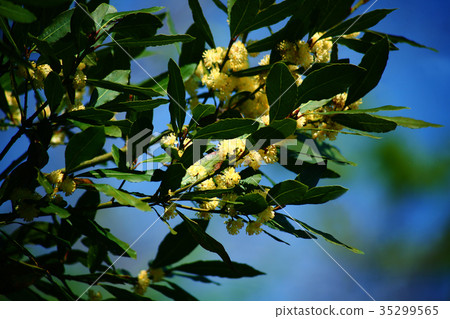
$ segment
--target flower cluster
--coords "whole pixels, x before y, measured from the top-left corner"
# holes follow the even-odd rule
[[[145,293],[150,283],[150,281],[148,273],[146,270],[141,270],[137,278],[137,283],[135,287],[135,293],[136,293],[140,295],[146,294]]]
[[[74,179],[68,176],[64,176],[64,175],[61,170],[56,170],[47,175],[47,179],[50,183],[54,185],[55,187],[54,194],[58,191],[60,191],[64,192],[66,196],[68,196],[72,194],[76,189],[76,184]]]
[[[312,129],[312,137],[316,139],[323,140],[327,138],[334,141],[340,130],[344,128],[343,126],[333,121],[332,115],[323,115],[320,113],[335,111],[340,111],[357,110],[362,103],[362,99],[348,105],[346,105],[347,93],[344,92],[335,96],[330,103],[311,111],[308,111],[303,114],[299,112],[297,115],[297,128]]]

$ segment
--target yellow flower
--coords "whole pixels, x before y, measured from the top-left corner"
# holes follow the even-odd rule
[[[203,178],[207,176],[207,171],[204,166],[197,162],[198,163],[196,163],[192,165],[187,169],[187,173],[192,177],[197,179],[198,180]]]
[[[73,81],[73,86],[75,90],[80,90],[84,89],[86,85],[87,77],[83,72],[81,69],[77,69]]]
[[[230,66],[233,71],[238,71],[243,69],[248,68],[248,54],[244,44],[240,41],[235,41],[237,42],[234,42],[230,49],[229,56]]]
[[[165,211],[163,217],[163,218],[167,220],[177,217],[176,206],[177,208],[176,203],[171,202],[165,209]]]
[[[68,196],[72,194],[75,190],[76,188],[76,184],[74,180],[70,177],[66,177],[59,186],[59,189],[64,192],[66,196]]]
[[[170,133],[170,134],[163,136],[160,141],[160,144],[164,147],[174,146],[176,144],[177,140],[176,136],[174,133]]]
[[[258,64],[261,66],[269,65],[270,63],[270,55],[268,54],[266,54],[259,62]]]
[[[34,73],[34,77],[33,79],[34,83],[37,88],[44,88],[44,82],[49,73],[53,70],[52,69],[48,64],[44,64],[37,66],[37,67]]]
[[[209,210],[215,210],[215,209],[219,204],[219,199],[216,197],[215,197],[211,199],[212,200],[202,202],[200,206],[201,208]],[[212,217],[210,217],[206,219],[210,219]],[[201,213],[203,213],[202,211]]]
[[[237,138],[235,139],[223,140],[219,143],[218,148],[218,152],[220,157],[224,159],[228,156],[231,159],[235,159],[239,157],[245,150],[245,141],[246,140]]]
[[[56,185],[60,184],[62,182],[64,175],[61,171],[62,170],[56,170],[47,175],[47,179],[51,184]]]
[[[226,52],[222,47],[216,47],[218,48],[207,50],[202,54],[203,57],[204,64],[207,68],[211,68],[215,65],[219,65],[223,63],[223,60],[225,56]]]
[[[102,295],[100,291],[96,291],[98,292],[91,290],[89,290],[88,293],[88,297],[90,301],[98,301],[102,300]]]
[[[230,219],[224,222],[226,224],[226,228],[229,234],[233,235],[237,235],[242,228],[244,227],[244,223],[242,219],[240,218],[236,220]]]
[[[211,190],[216,188],[216,186],[213,179],[211,178],[204,181],[198,185],[199,190]]]
[[[270,145],[264,150],[259,150],[259,152],[265,162],[265,163],[270,164],[274,163],[278,161],[277,150],[277,149],[275,145]]]
[[[261,155],[258,151],[252,150],[244,157],[243,165],[251,167],[255,170],[258,170],[260,167],[261,163],[263,160],[263,159]]]
[[[274,218],[275,217],[275,213],[273,211],[274,208],[272,206],[268,206],[267,208],[258,214],[258,218],[257,221],[261,223],[264,223]]]
[[[140,295],[146,294],[145,293],[150,283],[149,277],[147,271],[145,270],[141,270],[137,278],[138,280],[137,284],[135,287],[135,292]]]
[[[238,184],[241,178],[241,177],[238,172],[235,171],[234,167],[227,167],[220,175],[216,176],[216,180],[217,188],[222,189],[231,188]]]
[[[263,225],[259,222],[255,221],[250,221],[252,222],[249,222],[246,228],[246,233],[249,235],[260,234],[262,231],[261,226]]]

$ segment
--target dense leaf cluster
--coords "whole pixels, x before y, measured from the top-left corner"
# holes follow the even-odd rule
[[[413,119],[380,115],[374,113],[404,109],[393,105],[364,109],[348,108],[377,86],[386,66],[390,52],[398,49],[397,42],[423,47],[410,39],[369,30],[394,10],[376,10],[349,18],[365,1],[341,0],[228,0],[227,5],[217,0],[212,1],[229,19],[230,43],[219,63],[209,70],[204,80],[197,72],[208,50],[216,49],[216,43],[198,0],[188,0],[194,22],[184,34],[163,34],[158,32],[165,20],[170,24],[169,13],[160,7],[120,13],[105,1],[14,1],[0,0],[0,106],[3,113],[0,125],[14,134],[0,154],[4,170],[1,174],[0,202],[3,211],[0,215],[0,293],[13,300],[77,300],[80,292],[74,293],[74,283],[102,286],[115,300],[151,300],[144,293],[147,288],[175,300],[196,300],[192,295],[172,281],[177,276],[206,283],[215,283],[210,276],[233,278],[250,277],[264,274],[250,266],[233,261],[223,246],[207,232],[209,218],[217,216],[227,218],[227,229],[233,234],[246,224],[248,234],[262,232],[283,243],[272,231],[281,231],[297,238],[314,239],[318,237],[356,252],[360,251],[290,215],[284,208],[289,205],[323,204],[344,194],[348,190],[340,185],[317,186],[321,179],[337,179],[339,175],[327,167],[327,163],[352,164],[337,149],[316,134],[340,133],[374,137],[371,133],[389,132],[399,126],[418,128],[437,125]],[[131,274],[126,270],[109,266],[117,256],[136,258],[136,252],[95,220],[103,208],[133,207],[150,214],[156,214],[168,225],[170,232],[159,245],[156,255],[142,275]],[[133,62],[150,54],[147,48],[182,43],[178,63],[170,59],[165,73],[138,83],[130,83],[130,67]],[[145,149],[157,144],[169,143],[168,152],[146,159],[147,163],[161,163],[160,168],[141,171],[138,159],[142,152],[125,143],[143,132],[154,132],[153,109],[166,106],[170,114],[169,129],[147,141]],[[320,40],[333,42],[329,60],[296,67],[282,55],[280,44],[298,43],[311,50]],[[239,40],[249,54],[268,51],[268,63],[236,69],[226,67]],[[227,97],[217,86],[205,84],[215,67],[221,77],[235,81],[261,79],[254,91],[231,89]],[[233,168],[233,159],[227,154],[220,156],[221,146],[213,141],[245,139],[258,148],[243,148],[234,160],[247,168]],[[295,173],[297,178],[276,184],[258,167],[263,159]],[[243,107],[258,97],[267,98],[268,112],[257,117],[244,116]],[[216,254],[221,259],[179,263],[198,246]],[[50,146],[64,149],[64,163],[48,171]],[[364,55],[358,66],[337,55],[341,45]],[[27,151],[8,164],[3,160],[6,154],[11,158],[15,142],[27,140]],[[128,191],[126,185],[130,183],[152,183],[157,191],[152,193]],[[202,159],[195,163],[193,142],[197,140],[209,140],[202,150]],[[248,42],[249,33],[266,27],[272,32],[265,38]],[[79,264],[86,270],[83,274],[72,274],[67,266]],[[342,109],[332,106],[339,94],[347,94]],[[43,246],[45,253],[34,256],[34,246]],[[284,140],[288,138],[296,143],[270,143],[270,139]],[[285,20],[284,25],[273,33],[271,26]],[[319,153],[305,153],[310,142]],[[69,197],[74,191],[82,193],[76,202]],[[307,125],[299,125],[302,115],[309,118]],[[334,126],[317,126],[315,121],[325,121]],[[122,181],[120,187],[112,187],[114,179]],[[104,146],[110,140],[113,144],[111,151]],[[197,86],[196,90],[188,90],[189,83]],[[179,223],[172,228],[173,216]],[[260,119],[268,115],[267,124]],[[349,36],[360,31],[360,37]]]

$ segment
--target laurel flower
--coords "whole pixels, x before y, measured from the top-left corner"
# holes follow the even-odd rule
[[[176,207],[177,207],[176,203],[171,202],[166,208],[165,207],[163,218],[166,220],[168,220],[176,217],[177,216]]]
[[[52,146],[63,145],[64,143],[65,135],[64,131],[54,131],[50,141],[50,145]]]
[[[230,219],[224,222],[226,224],[226,228],[229,234],[232,235],[237,235],[244,226],[244,223],[242,219],[240,218],[236,220]]]
[[[233,187],[238,184],[241,178],[240,174],[239,173],[235,171],[234,167],[227,167],[220,175],[216,176],[216,180],[217,188],[222,189],[232,188]]]
[[[234,42],[230,49],[229,55],[230,67],[233,71],[238,71],[243,69],[248,68],[248,54],[244,44],[240,41],[235,41],[237,42]]]
[[[86,85],[87,77],[81,69],[77,69],[77,70],[74,76],[73,82],[73,86],[75,90],[80,90],[84,89]]]
[[[88,299],[91,301],[98,301],[102,300],[102,295],[100,291],[89,290],[88,293]]]
[[[51,184],[56,185],[60,184],[63,180],[64,175],[61,170],[56,170],[47,175],[47,179]]]
[[[254,170],[258,170],[260,167],[261,163],[263,160],[263,158],[259,152],[254,150],[251,150],[244,158],[243,164],[244,166],[248,166],[254,169]]]
[[[274,218],[275,217],[275,213],[273,211],[274,208],[272,206],[268,206],[267,208],[258,214],[257,222],[264,223]]]
[[[318,40],[323,34],[324,33],[315,33],[311,39],[313,44],[312,48],[311,49],[315,56],[315,62],[320,63],[326,63],[330,61],[331,55],[331,51],[333,43],[332,44],[331,37]]]
[[[224,159],[228,156],[228,158],[233,159],[235,159],[242,155],[245,150],[245,139],[241,139],[237,138],[235,139],[223,140],[219,143],[218,148],[218,153],[221,158]]]
[[[211,190],[216,188],[216,185],[213,179],[211,178],[204,181],[197,186],[199,190]]]
[[[167,148],[168,147],[173,146],[176,144],[177,140],[177,138],[175,134],[173,133],[169,133],[171,134],[166,135],[161,138],[160,143],[163,148]]]
[[[68,196],[72,194],[76,189],[76,184],[74,180],[70,177],[66,177],[59,186],[59,189],[64,192],[66,196]]]
[[[204,166],[197,162],[198,163],[196,163],[192,165],[187,169],[187,173],[192,177],[197,179],[198,180],[207,176],[207,171]]]
[[[211,68],[215,65],[219,65],[223,63],[223,60],[225,56],[226,52],[223,47],[219,47],[208,50],[206,50],[202,55],[204,63],[204,67]]]
[[[37,66],[35,71],[34,74],[33,81],[36,87],[36,88],[40,89],[44,88],[44,82],[49,73],[52,72],[52,68],[47,64],[44,64]]]
[[[219,198],[215,197],[211,199],[212,200],[202,202],[200,206],[203,209],[211,210],[215,210],[216,208],[219,204]]]
[[[265,163],[270,164],[274,163],[278,161],[277,150],[277,149],[275,145],[270,145],[264,150],[259,150],[260,153]]]
[[[306,124],[306,118],[300,114],[299,118],[297,120],[297,128],[299,128],[299,129],[305,126]]]
[[[266,54],[259,62],[258,64],[261,66],[269,65],[270,63],[270,55],[268,54]]]
[[[145,293],[150,283],[150,278],[149,280],[148,272],[145,270],[141,270],[137,278],[138,279],[137,284],[135,287],[135,293],[136,293],[140,295],[146,294]]]
[[[247,226],[246,229],[246,233],[249,235],[260,234],[262,231],[261,226],[263,225],[259,222],[257,221],[250,221]]]

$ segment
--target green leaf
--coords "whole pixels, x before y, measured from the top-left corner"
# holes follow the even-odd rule
[[[117,13],[117,9],[110,5],[106,3],[102,3],[91,13],[91,17],[93,18],[95,26],[100,29],[102,29],[98,27],[102,25],[101,24],[104,18],[107,14],[113,13]]]
[[[377,32],[373,32],[380,35],[388,37],[389,40],[394,43],[405,43],[415,47],[423,48],[431,50],[435,52],[437,52],[439,51],[435,49],[418,43],[405,37],[401,36],[394,35],[381,33]]]
[[[70,2],[70,0],[48,0],[44,1],[26,0],[15,0],[13,1],[19,4],[23,4],[28,6],[45,8],[50,7],[58,6],[68,2]]]
[[[290,216],[285,216],[288,218],[296,222],[307,230],[313,233],[322,237],[327,241],[334,244],[345,247],[355,253],[360,254],[364,254],[363,252],[357,249],[347,245],[343,243],[337,239],[332,235],[321,231],[314,228],[305,223],[298,220]]]
[[[134,85],[125,85],[113,82],[102,80],[88,79],[87,82],[90,85],[98,87],[105,89],[124,93],[141,96],[142,97],[153,97],[163,95],[150,88],[143,87]],[[106,103],[105,98],[102,98],[102,101],[100,103]],[[111,92],[111,95],[119,95],[114,92]],[[101,105],[99,103],[97,99],[97,104],[97,105]],[[109,101],[110,95],[108,99]]]
[[[315,113],[316,114],[326,115],[345,114],[352,114],[371,113],[375,113],[381,111],[394,111],[406,109],[410,109],[407,107],[401,107],[389,105],[378,107],[374,108],[364,109],[360,109],[341,111],[331,111]]]
[[[115,178],[119,180],[125,180],[129,182],[135,182],[133,183],[143,182],[147,182],[151,181],[153,171],[123,171],[119,169],[98,169],[94,170],[80,174],[76,177],[100,178]]]
[[[62,38],[70,32],[70,23],[74,10],[72,9],[61,13],[53,19],[50,25],[45,28],[39,37],[40,40],[46,41],[49,43],[53,43],[57,41]]]
[[[166,281],[172,288],[170,288],[166,286],[153,284],[149,287],[157,291],[165,296],[174,300],[175,301],[197,301],[197,299],[180,287],[172,282]]]
[[[156,108],[161,105],[169,103],[169,100],[163,99],[147,99],[145,100],[128,101],[122,102],[113,102],[101,105],[97,109],[99,108],[115,112],[126,112],[130,111],[143,112],[152,110]]]
[[[31,23],[35,21],[37,19],[35,15],[31,12],[21,6],[12,3],[8,1],[0,0],[0,16],[2,16],[8,19],[21,23]]]
[[[124,289],[109,285],[102,284],[101,286],[105,289],[120,301],[150,301],[153,300],[147,297],[143,296],[142,296]]]
[[[287,0],[277,4],[273,4],[261,11],[257,14],[255,19],[251,21],[251,24],[245,28],[243,32],[247,32],[258,29],[275,24],[288,17],[294,14],[300,3],[296,0]]]
[[[52,71],[49,73],[44,82],[44,91],[51,109],[53,113],[59,106],[65,91],[60,78],[59,75]]]
[[[180,67],[189,64],[193,63],[196,65],[202,59],[202,55],[205,50],[205,41],[202,35],[202,31],[195,23],[190,26],[185,33],[195,38],[193,41],[182,44],[180,57],[179,58],[179,63]]]
[[[322,204],[332,200],[336,199],[341,196],[349,190],[341,186],[322,186],[320,187],[314,187],[308,190],[300,200],[300,204]]]
[[[387,38],[384,38],[370,48],[363,57],[359,66],[367,70],[365,74],[358,76],[357,81],[352,84],[349,89],[346,104],[348,105],[358,100],[372,90],[379,82],[386,66],[389,54],[389,42]]]
[[[269,113],[271,123],[275,120],[283,119],[291,113],[295,108],[295,102],[297,95],[297,88],[295,81],[288,68],[284,63],[280,62],[273,65],[267,77],[266,92],[270,108]]]
[[[108,121],[114,116],[114,112],[113,112],[106,110],[94,108],[85,108],[87,109],[77,111],[73,111],[68,113],[68,117],[75,120],[83,122],[98,124],[98,123],[103,124]]]
[[[162,95],[166,95],[168,86],[169,78],[169,72],[167,71],[153,78],[148,80],[141,84],[142,86],[149,87]],[[180,69],[183,82],[187,81],[193,74],[198,64],[186,64],[188,65],[183,65]]]
[[[45,213],[48,214],[55,214],[59,216],[61,218],[68,218],[71,214],[65,209],[56,205],[49,203],[47,207],[41,207],[40,210]]]
[[[233,38],[241,33],[255,21],[259,8],[259,0],[236,0],[232,5],[231,9],[229,13],[230,29],[230,37]]]
[[[274,65],[263,65],[261,66],[251,67],[246,69],[230,73],[234,76],[239,77],[246,77],[251,76],[258,75],[263,72],[268,70]]]
[[[346,18],[351,12],[351,8],[354,0],[317,0],[317,5],[316,10],[319,12],[315,14],[315,20],[313,23],[316,25],[313,32],[310,32],[310,34],[320,31],[325,31],[331,28]]]
[[[230,268],[228,264],[218,260],[216,261],[198,261],[186,264],[180,265],[171,270],[182,271],[188,273],[204,276],[214,276],[226,278],[234,278],[253,277],[261,275],[264,275],[264,273],[259,271],[248,265],[242,263],[232,262],[233,268]]]
[[[89,160],[98,155],[102,150],[103,146],[105,142],[105,135],[103,127],[91,127],[82,132],[76,134],[70,139],[65,151],[65,159],[66,171],[69,172],[73,170],[77,166],[84,161]]]
[[[175,163],[170,165],[164,174],[164,177],[161,183],[160,190],[162,194],[166,194],[171,190],[173,191],[179,188],[183,178],[186,174],[186,170],[184,166],[180,163]]]
[[[104,20],[104,26],[105,26],[111,22],[120,19],[129,15],[132,15],[140,13],[152,13],[157,12],[165,8],[161,6],[156,6],[154,7],[146,8],[138,10],[126,11],[117,12],[106,14],[103,20]]]
[[[333,121],[350,128],[367,132],[372,132],[383,133],[388,132],[394,130],[398,125],[393,121],[367,114],[363,113],[359,114],[338,114],[333,116]]]
[[[195,122],[199,122],[202,118],[215,114],[216,108],[214,105],[206,104],[197,104],[193,110],[192,111],[192,115],[193,119]]]
[[[274,121],[270,124],[261,128],[255,132],[250,135],[249,140],[255,145],[262,140],[266,140],[259,148],[264,148],[270,145],[275,143],[274,140],[282,140],[292,135],[296,130],[297,124],[295,120],[291,119],[282,119],[284,120]]]
[[[184,42],[182,43],[193,41],[194,37],[186,34],[170,35],[158,34],[149,38],[136,40],[137,39],[130,38],[118,39],[112,42],[102,44],[105,46],[115,46],[119,45],[123,47],[142,47],[157,46],[168,45],[179,42]]]
[[[116,38],[118,34],[121,38],[132,38],[137,40],[144,38],[149,38],[155,35],[157,29],[163,26],[163,25],[160,19],[154,15],[149,13],[135,13],[137,14],[127,15],[118,21],[110,31],[116,33]]]
[[[120,84],[124,85],[128,84],[130,76],[130,70],[114,70],[103,79],[103,82],[110,82],[115,84],[116,86]],[[98,93],[98,97],[95,106],[98,106],[110,101],[117,97],[120,93],[116,90],[107,88],[102,88],[102,85],[96,85],[100,87],[97,89]]]
[[[189,6],[192,12],[193,19],[198,28],[201,32],[202,33],[204,38],[211,48],[215,48],[215,45],[212,33],[206,20],[204,16],[200,5],[198,1],[199,0],[189,0]]]
[[[92,184],[96,189],[101,192],[108,196],[113,197],[119,203],[123,205],[135,207],[143,211],[151,211],[152,209],[148,204],[141,200],[123,191],[117,189],[107,184]]]
[[[194,239],[194,240],[198,242],[200,246],[207,250],[218,254],[226,264],[233,268],[231,260],[224,248],[223,245],[206,233],[204,229],[195,221],[188,218],[180,212],[177,212],[187,224],[189,231]]]
[[[345,92],[347,88],[355,82],[364,72],[364,68],[349,64],[333,64],[328,66],[323,67],[318,70],[311,72],[304,80],[298,88],[297,95],[297,105],[308,102],[310,100],[321,100],[330,98],[340,93]]]
[[[316,239],[317,237],[310,233],[304,230],[299,229],[295,229],[283,214],[277,212],[274,218],[265,223],[268,226],[273,229],[288,233],[298,238],[309,239]]]
[[[169,110],[171,118],[171,123],[173,128],[176,132],[180,132],[184,124],[185,119],[186,115],[186,108],[185,89],[180,69],[174,60],[170,59],[168,64],[169,74],[169,80],[167,92],[169,99],[170,99]]]
[[[214,4],[221,10],[226,13],[227,13],[227,6],[226,6],[219,0],[213,0]]]
[[[268,207],[268,204],[264,198],[264,197],[259,194],[255,193],[250,193],[252,194],[248,194],[241,196],[237,197],[235,201],[237,202],[241,202],[243,204],[236,204],[235,206],[237,210],[243,213],[252,215],[257,214],[261,212]]]
[[[258,123],[253,120],[249,119],[224,119],[219,121],[200,129],[194,136],[195,139],[230,139],[235,138],[241,136],[245,134],[250,134],[254,132],[258,129]]]
[[[299,200],[307,192],[308,188],[307,186],[295,180],[287,180],[277,184],[268,192],[267,199],[268,204],[271,205],[281,206],[291,204],[297,204]]]
[[[41,172],[42,171],[37,170],[37,179],[38,183],[42,186],[47,194],[52,194],[54,189],[50,182],[47,179]]]
[[[321,38],[340,36],[347,34],[350,34],[355,32],[364,30],[374,26],[386,16],[390,13],[396,9],[380,9],[378,10],[374,10],[370,12],[359,15],[345,21],[337,25],[326,32]]]
[[[443,127],[442,125],[426,122],[422,120],[418,120],[410,118],[402,117],[391,117],[381,116],[375,115],[375,117],[381,119],[390,121],[395,123],[400,126],[409,128],[414,129],[424,128],[428,127],[432,127],[436,128]]]
[[[198,246],[198,242],[194,240],[189,230],[188,222],[184,221],[174,228],[176,235],[169,232],[160,244],[155,259],[151,263],[151,268],[158,268],[167,266],[176,263],[188,255]],[[206,230],[209,222],[201,219],[193,219],[201,229]]]

